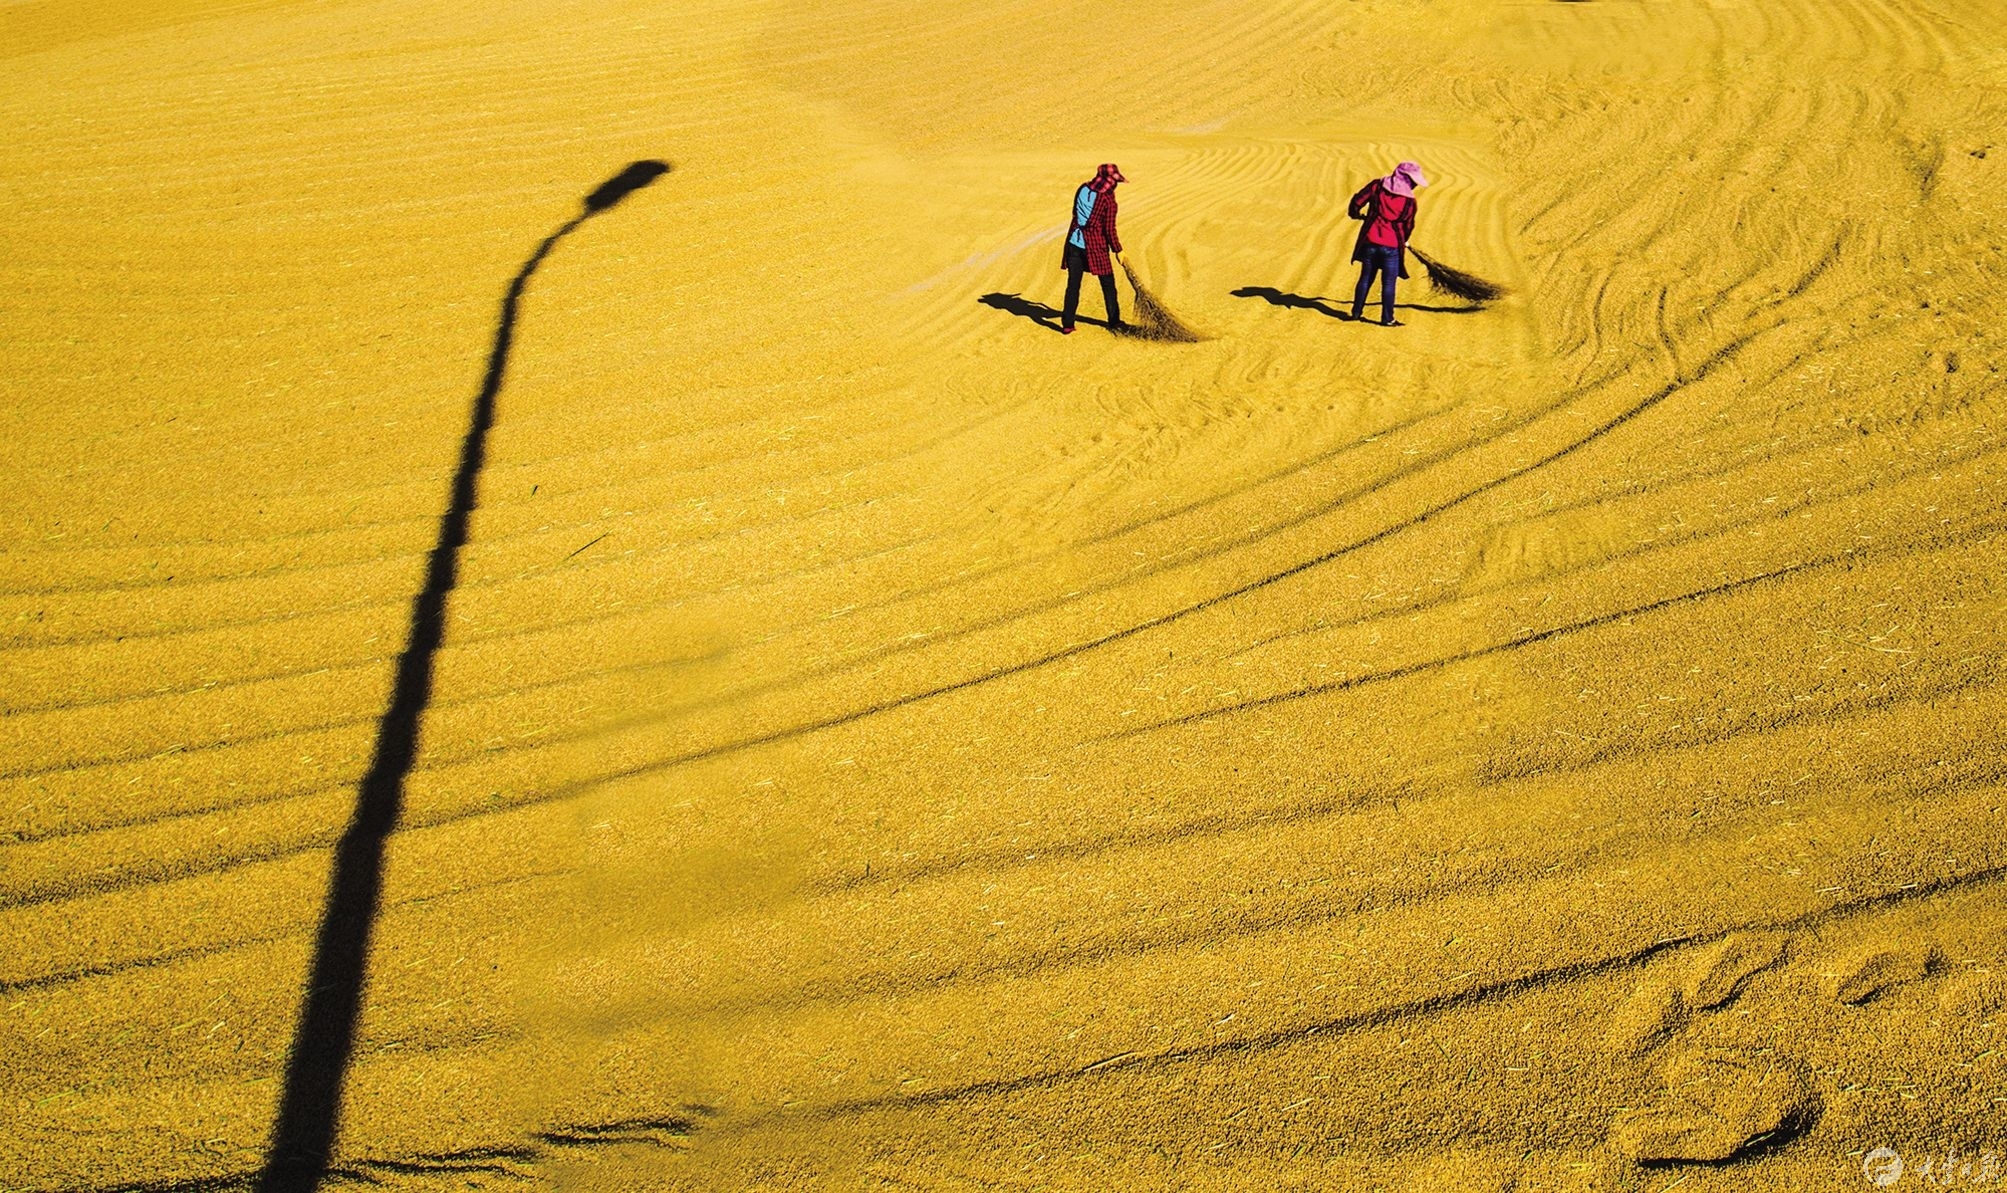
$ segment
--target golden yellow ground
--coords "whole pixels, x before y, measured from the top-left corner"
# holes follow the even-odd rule
[[[375,736],[509,278],[593,185],[633,158],[667,158],[675,172],[562,242],[528,288],[386,889],[338,1147],[337,1177],[407,1187],[1640,1190],[1859,1189],[1869,1149],[1962,1158],[2007,1157],[2007,875],[2003,387],[2007,351],[2007,30],[1996,0],[1150,0],[1104,5],[833,0],[7,0],[0,12],[0,461],[0,1188],[232,1187],[261,1164],[328,877]],[[1072,187],[1104,159],[1123,165],[1122,228],[1138,270],[1211,340],[1183,347],[1054,333],[981,297],[1059,301],[1056,237]],[[1472,314],[1410,282],[1400,331],[1344,323],[1302,300],[1350,295],[1349,192],[1405,157],[1429,171],[1416,244],[1517,292]]]

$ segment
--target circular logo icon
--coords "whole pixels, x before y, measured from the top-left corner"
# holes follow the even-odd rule
[[[1890,1147],[1882,1146],[1868,1152],[1863,1162],[1862,1171],[1867,1180],[1875,1186],[1884,1187],[1893,1185],[1902,1177],[1904,1165],[1900,1155]]]

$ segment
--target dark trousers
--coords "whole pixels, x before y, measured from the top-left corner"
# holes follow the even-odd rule
[[[1401,249],[1367,244],[1365,248],[1352,308],[1352,315],[1355,320],[1361,319],[1375,273],[1381,276],[1382,323],[1393,323],[1396,288],[1401,262]]]
[[[1077,313],[1083,275],[1087,269],[1086,253],[1082,248],[1069,244],[1065,250],[1065,263],[1069,274],[1065,298],[1062,325],[1069,328],[1074,326]],[[1121,322],[1118,294],[1111,274],[1098,275],[1108,319],[1110,326],[1119,326]]]

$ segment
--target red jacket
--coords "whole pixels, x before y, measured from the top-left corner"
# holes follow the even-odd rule
[[[1378,223],[1394,232],[1399,252],[1398,277],[1409,277],[1404,253],[1415,222],[1417,203],[1413,196],[1396,196],[1383,190],[1381,179],[1375,179],[1353,196],[1349,205],[1350,218],[1363,221],[1352,257],[1355,262],[1364,262],[1367,248],[1372,247],[1367,235]],[[1382,199],[1403,199],[1404,203],[1387,203],[1385,207],[1401,206],[1402,210],[1397,214],[1383,208]]]
[[[1071,242],[1073,232],[1078,228],[1083,233],[1088,272],[1100,276],[1112,274],[1109,252],[1119,253],[1123,251],[1116,227],[1117,203],[1112,190],[1097,194],[1090,217],[1084,227],[1073,224],[1070,213],[1067,237],[1063,243],[1062,266],[1064,270],[1064,246]]]

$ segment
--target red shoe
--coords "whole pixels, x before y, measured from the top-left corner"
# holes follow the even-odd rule
[[[1066,335],[1074,334],[1073,333],[1075,329],[1073,326],[1063,326],[1060,330],[1061,334]]]

